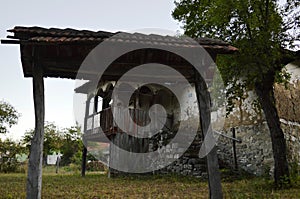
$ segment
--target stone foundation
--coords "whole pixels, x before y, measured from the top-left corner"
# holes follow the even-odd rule
[[[263,123],[254,125],[240,126],[235,128],[236,133],[236,137],[242,140],[242,143],[236,143],[237,163],[239,168],[256,175],[261,175],[269,172],[274,163],[272,150],[271,139],[269,133],[268,128],[265,122]],[[233,149],[232,140],[229,139],[222,136],[220,136],[218,142],[218,152],[219,158],[233,168],[234,166]],[[232,133],[230,129],[229,129],[221,133],[231,137],[232,137]]]
[[[238,167],[250,173],[257,175],[270,174],[272,175],[274,168],[274,163],[271,139],[269,130],[266,121],[262,123],[253,125],[247,125],[236,127],[236,137],[241,139],[243,143],[236,143],[236,148]],[[281,119],[281,126],[284,132],[285,139],[286,139],[288,159],[289,163],[297,163],[300,167],[300,125],[296,123],[287,122]],[[219,158],[230,166],[234,167],[233,151],[232,146],[232,140],[220,136],[218,143],[218,152]],[[232,133],[230,129],[229,129],[221,133],[232,137]]]
[[[199,132],[191,145],[185,153],[180,157],[178,156],[179,157],[176,161],[162,169],[155,172],[156,173],[176,173],[182,175],[188,175],[198,177],[205,177],[207,176],[206,167],[206,160],[203,158],[199,158],[198,154],[202,143],[200,134]],[[177,148],[178,151],[181,148]]]
[[[199,158],[198,155],[202,142],[201,138],[201,134],[199,131],[197,134],[189,148],[184,152],[184,148],[180,148],[180,143],[176,143],[170,144],[166,146],[173,137],[172,133],[168,132],[163,132],[158,134],[146,142],[141,142],[137,139],[133,140],[135,138],[129,138],[126,134],[118,135],[118,145],[123,143],[127,147],[126,150],[131,151],[135,151],[141,147],[136,147],[146,143],[147,143],[148,147],[148,151],[159,151],[164,154],[164,162],[168,162],[168,157],[170,160],[177,159],[167,166],[161,169],[151,172],[155,174],[162,173],[160,174],[174,173],[182,175],[186,175],[198,177],[207,177],[206,166],[206,162],[205,158]],[[120,172],[110,168],[111,175],[122,174],[127,174],[124,172]],[[119,157],[115,157],[118,161],[122,161],[126,162],[126,158]],[[134,146],[135,150],[128,148],[129,143],[132,143],[129,145]],[[153,162],[149,161],[149,164],[159,164],[159,162]],[[138,165],[138,160],[135,164]],[[177,152],[174,154],[174,150]],[[133,142],[138,142],[134,144]],[[142,148],[145,149],[145,146]],[[125,146],[121,146],[122,148]]]

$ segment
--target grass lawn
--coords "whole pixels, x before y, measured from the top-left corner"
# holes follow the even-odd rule
[[[74,173],[70,172],[62,172],[56,175],[53,168],[46,168],[44,171],[42,193],[42,198],[90,198],[94,199],[103,198],[208,198],[208,186],[206,181],[190,177],[168,176],[139,176],[107,178],[106,174],[94,173],[88,173],[85,178],[80,177],[79,172]],[[290,189],[278,190],[274,190],[270,181],[263,178],[245,177],[233,177],[227,174],[223,175],[223,186],[224,198],[296,198],[300,198],[300,184],[299,179]],[[25,198],[25,192],[26,174],[0,174],[0,198]]]

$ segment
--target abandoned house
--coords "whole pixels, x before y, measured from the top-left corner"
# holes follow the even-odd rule
[[[161,150],[173,150],[178,151],[169,156],[165,155],[164,159],[178,159],[164,167],[157,166],[157,172],[174,172],[189,175],[201,176],[206,175],[205,160],[198,157],[203,137],[203,128],[209,128],[203,117],[210,119],[199,107],[199,95],[207,90],[207,84],[211,82],[215,68],[213,64],[218,54],[226,54],[235,53],[237,49],[222,41],[208,38],[198,38],[192,41],[184,38],[158,35],[148,35],[137,33],[114,33],[102,31],[95,32],[83,30],[31,27],[17,27],[7,31],[14,34],[7,40],[2,40],[2,43],[13,44],[19,44],[24,77],[34,77],[34,96],[36,112],[36,124],[37,132],[44,127],[44,97],[43,78],[49,77],[58,78],[83,79],[85,83],[76,88],[74,92],[86,95],[85,112],[83,130],[84,134],[83,139],[86,145],[91,142],[107,143],[111,142],[124,150],[136,153],[144,153]],[[107,46],[106,53],[117,47],[124,45],[145,45],[149,47],[132,50],[123,54],[115,59],[103,73],[100,79],[95,78],[98,74],[91,70],[83,70],[78,74],[83,62],[94,48],[105,41],[109,41],[109,46]],[[138,80],[161,81],[161,84],[152,83],[137,85],[134,78],[130,81],[117,82],[123,74],[137,66],[150,64],[148,63],[156,63],[169,66],[181,74],[190,85],[175,96],[172,89],[180,87],[181,83],[176,75],[164,77],[163,70],[161,76],[146,74]],[[206,71],[199,76],[191,63],[171,50],[161,50],[166,49],[180,49],[181,53],[200,46],[212,61],[205,65]],[[175,142],[168,144],[175,137],[179,127],[188,133],[190,128],[197,128],[196,136],[191,138],[180,135],[181,144],[190,139],[189,148],[183,151],[179,144]],[[152,106],[158,104],[164,107],[166,117],[164,121],[156,123],[150,120],[160,121],[155,114],[151,116]],[[162,127],[153,135],[140,138],[134,136],[140,127],[147,126],[150,122],[149,131]],[[109,166],[113,168],[115,161],[126,161],[127,157],[111,157],[110,155],[117,147],[109,147],[109,151],[104,151],[105,157],[109,157]],[[113,95],[114,89],[125,95],[130,94],[128,102],[117,95]],[[83,152],[83,176],[85,171],[87,147]],[[133,165],[136,170],[142,159],[137,159]],[[123,127],[116,125],[116,120],[118,120]],[[122,107],[128,107],[125,115]],[[202,106],[206,110],[208,102]],[[194,126],[200,121],[202,125]],[[132,119],[134,124],[127,122]],[[168,147],[162,148],[166,143]],[[209,59],[205,55],[203,59]],[[156,107],[156,111],[161,107]],[[182,107],[186,111],[181,111]]]

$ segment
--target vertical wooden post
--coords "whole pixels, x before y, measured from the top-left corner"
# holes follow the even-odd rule
[[[58,173],[60,161],[61,160],[60,155],[58,155],[56,163],[56,173]]]
[[[211,122],[210,101],[210,95],[207,88],[205,81],[201,78],[199,73],[195,70],[195,87],[198,104],[199,105],[200,117],[201,128],[203,137],[205,137],[207,133],[213,133],[208,131]],[[211,199],[219,199],[223,198],[221,182],[221,180],[217,155],[217,150],[216,146],[208,153],[207,158],[207,169],[208,173],[209,189],[209,194]]]
[[[238,170],[237,156],[236,151],[236,140],[234,139],[232,140],[233,144],[233,156],[234,160],[235,170]],[[235,138],[236,138],[235,128],[233,126],[232,131],[232,137]]]
[[[102,110],[103,110],[109,107],[109,103],[111,99],[108,95],[108,94],[104,96],[102,100]]]
[[[85,145],[86,145],[85,141],[83,139],[84,147],[82,153],[82,161],[81,176],[83,177],[85,176],[86,166],[87,153],[87,149]],[[87,129],[87,119],[89,115],[90,99],[91,98],[87,98],[85,110],[84,127],[83,133],[86,133]]]
[[[87,153],[87,149],[84,145],[82,157],[82,167],[81,176],[84,177],[85,177],[86,165]]]
[[[31,141],[30,153],[29,158],[28,168],[26,198],[29,199],[37,199],[41,198],[42,178],[42,172],[43,152],[44,130],[44,118],[45,114],[44,97],[44,90],[43,71],[42,67],[38,65],[33,61],[33,65],[32,71],[33,77],[33,95],[35,111],[35,132],[32,140]],[[33,48],[33,60],[35,60],[34,52]]]
[[[94,98],[94,113],[97,113],[99,111],[98,108],[98,101],[99,97],[97,94]]]

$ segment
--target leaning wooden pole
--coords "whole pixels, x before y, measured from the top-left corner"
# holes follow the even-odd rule
[[[37,65],[37,63],[33,61],[33,66],[32,70],[33,78],[33,94],[35,113],[35,132],[33,138],[31,142],[30,153],[29,157],[28,170],[26,191],[26,199],[41,199],[42,179],[42,171],[43,151],[44,129],[44,118],[45,114],[44,97],[44,88],[43,71],[42,67]],[[35,58],[33,53],[33,60]]]
[[[206,85],[206,82],[201,78],[199,73],[196,70],[195,75],[195,87],[200,114],[201,131],[202,131],[203,138],[205,137],[207,133],[211,133],[213,132],[208,132],[211,123],[210,100],[210,95]],[[210,199],[219,199],[223,198],[221,182],[221,180],[217,155],[217,149],[215,145],[212,150],[207,154],[207,167],[208,175],[209,187],[209,191]]]

